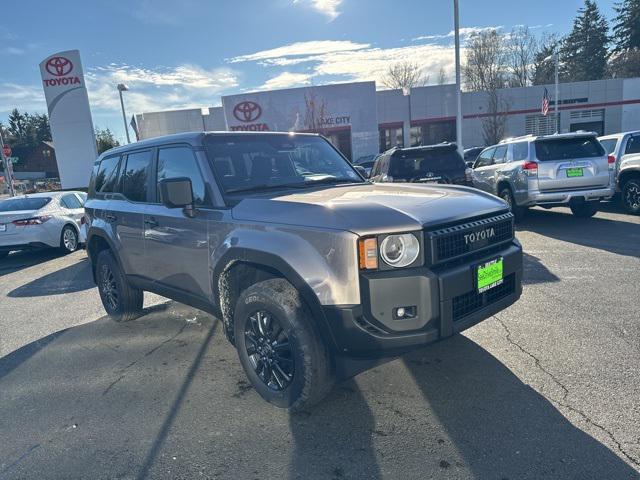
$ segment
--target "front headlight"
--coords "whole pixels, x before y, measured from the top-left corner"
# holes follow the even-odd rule
[[[393,267],[403,267],[412,264],[418,257],[420,250],[420,245],[418,240],[414,234],[409,234],[391,235],[387,236],[382,242],[380,248],[380,254],[385,263]]]

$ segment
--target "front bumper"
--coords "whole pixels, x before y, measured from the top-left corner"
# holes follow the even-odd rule
[[[562,191],[529,191],[527,199],[526,206],[550,204],[556,205],[559,204],[568,204],[574,201],[588,201],[605,200],[611,198],[614,194],[614,189],[609,187],[601,188],[578,190]]]
[[[497,313],[515,302],[521,296],[523,263],[521,245],[515,241],[506,246],[446,268],[430,269],[425,267],[393,271],[375,272],[362,274],[360,283],[362,300],[361,305],[347,306],[324,306],[324,312],[337,347],[338,355],[354,358],[381,358],[400,355],[411,349],[429,344],[462,331]],[[504,284],[478,295],[474,281],[475,266],[498,257],[503,257],[503,268]],[[394,309],[403,306],[417,306],[415,318],[399,320],[392,318]]]

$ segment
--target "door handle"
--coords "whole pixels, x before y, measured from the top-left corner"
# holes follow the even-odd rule
[[[151,219],[145,219],[144,222],[145,226],[149,227],[150,228],[155,228],[159,225],[158,221],[154,218],[149,218]]]
[[[107,221],[111,223],[116,221],[117,219],[118,218],[114,215],[110,213],[106,213],[104,216],[104,217]]]

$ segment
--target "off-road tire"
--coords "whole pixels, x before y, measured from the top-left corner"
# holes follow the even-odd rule
[[[570,205],[570,208],[574,216],[581,218],[588,218],[593,217],[598,210],[599,202],[595,201],[591,201],[589,202],[578,203]]]
[[[240,294],[234,312],[234,326],[235,342],[240,361],[250,382],[258,393],[267,401],[278,407],[299,410],[317,403],[327,395],[333,386],[334,380],[331,369],[328,351],[315,324],[310,311],[298,292],[290,283],[283,279],[276,278],[263,281],[250,286]],[[293,361],[293,376],[289,384],[281,390],[275,390],[262,380],[251,360],[247,347],[252,341],[247,339],[251,325],[250,317],[255,316],[257,312],[266,312],[274,317],[288,339],[290,347],[290,357]]]
[[[143,291],[132,287],[128,282],[113,254],[110,250],[103,250],[98,255],[96,262],[96,279],[101,300],[106,311],[110,318],[116,322],[125,322],[133,320],[141,315],[143,307]],[[115,292],[115,304],[113,295]]]
[[[632,178],[627,180],[622,187],[621,198],[621,202],[625,209],[628,213],[636,215],[640,215],[640,203],[633,203],[632,196],[638,195],[638,192],[640,192],[640,178]]]
[[[68,254],[72,253],[78,250],[79,246],[79,237],[78,233],[75,228],[70,225],[66,225],[61,231],[60,242],[60,249],[63,253]]]
[[[513,194],[510,188],[504,187],[499,193],[499,197],[505,201],[508,205],[510,210],[514,216],[515,221],[519,221],[523,219],[526,212],[526,208],[518,206],[515,201]]]

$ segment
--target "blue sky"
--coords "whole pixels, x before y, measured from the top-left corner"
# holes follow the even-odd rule
[[[46,110],[38,69],[39,62],[53,52],[77,48],[81,51],[95,126],[111,128],[122,140],[124,134],[115,84],[122,82],[129,84],[125,99],[128,114],[169,109],[219,105],[221,95],[253,90],[360,80],[380,80],[389,64],[399,60],[410,60],[421,64],[434,83],[441,66],[452,79],[453,67],[451,0],[137,0],[62,0],[56,1],[13,0],[7,2],[0,18],[0,76],[0,121],[14,107],[33,112]],[[535,2],[511,0],[460,0],[461,26],[468,32],[481,28],[500,27],[508,31],[515,25],[528,25],[535,33],[550,32],[567,33],[583,0],[539,0]],[[599,0],[598,5],[607,18],[612,18],[614,0]]]

